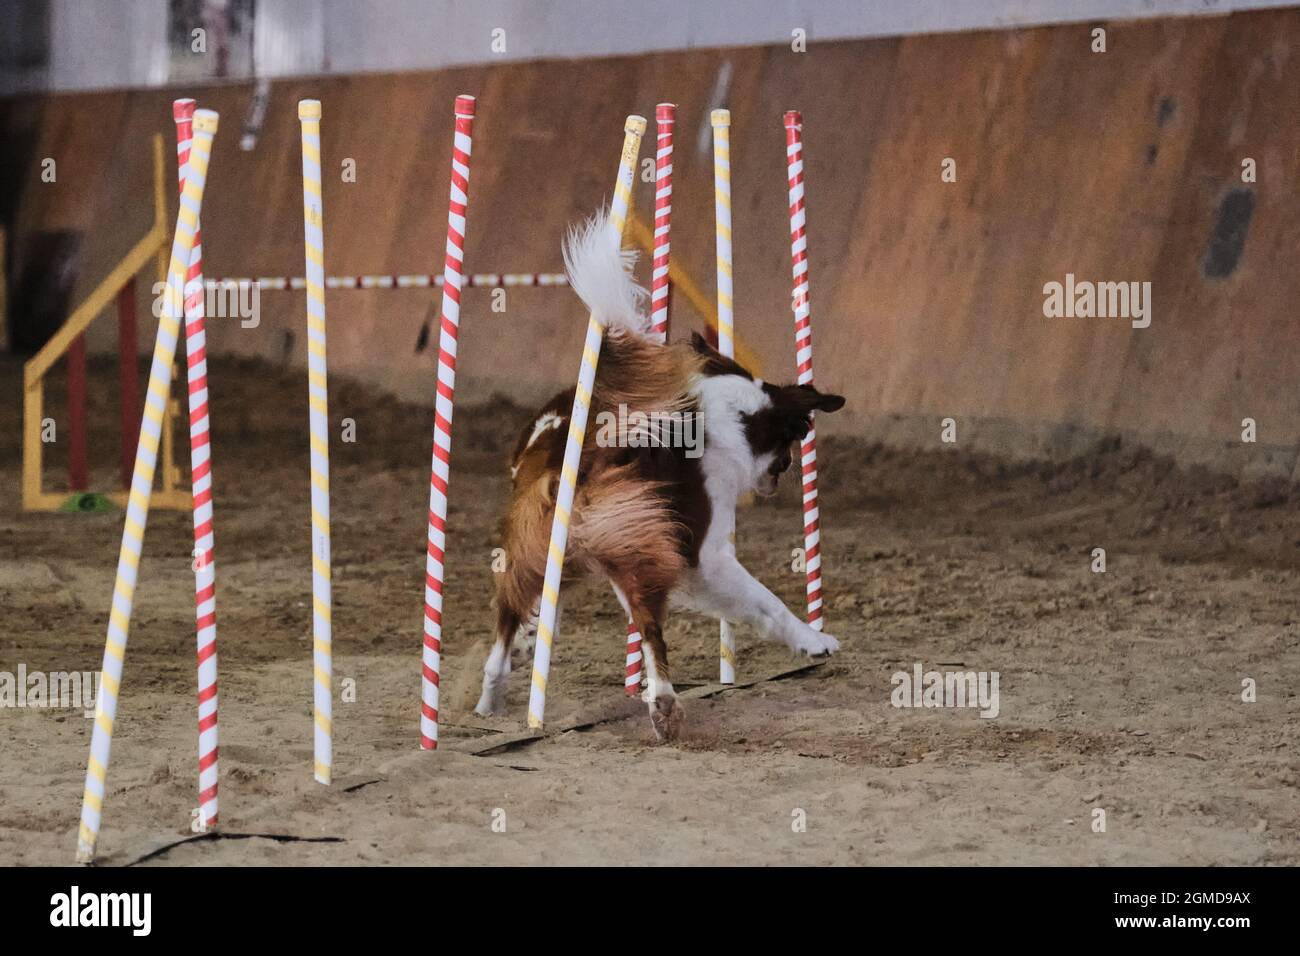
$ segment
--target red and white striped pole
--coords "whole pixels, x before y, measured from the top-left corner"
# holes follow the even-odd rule
[[[192,478],[198,693],[199,823],[205,829],[218,823],[218,717],[215,568],[208,395],[205,344],[205,288],[202,276],[201,234],[196,221],[194,242],[184,284],[185,347],[187,359],[188,397]],[[193,133],[194,99],[179,99],[172,104],[177,131],[178,175],[182,194],[187,174]]]
[[[793,284],[792,303],[795,321],[797,384],[813,384],[813,370],[807,238],[802,141],[802,120],[800,111],[790,111],[783,114],[786,139]],[[808,624],[819,631],[823,628],[823,604],[815,429],[811,427],[801,444],[801,457],[806,575],[807,614]]]
[[[661,102],[656,108],[657,141],[655,210],[651,302],[651,332],[662,337],[666,341],[669,330],[669,269],[672,181],[673,129],[675,122],[675,104]]]
[[[459,311],[462,283],[472,129],[475,112],[475,97],[461,94],[455,100],[455,124],[440,331],[427,545],[422,670],[422,701],[420,725],[420,748],[432,751],[437,745],[446,519]]]
[[[672,180],[673,129],[675,122],[675,103],[661,103],[656,106],[657,141],[655,209],[651,301],[651,333],[666,343],[669,333],[669,268]],[[627,652],[625,672],[625,693],[631,697],[638,692],[643,678],[642,638],[634,623],[629,619],[627,635]]]

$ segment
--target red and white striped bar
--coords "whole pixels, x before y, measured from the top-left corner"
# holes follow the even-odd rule
[[[325,279],[326,289],[403,289],[443,287],[445,279],[443,274],[331,276]],[[568,286],[567,276],[562,273],[485,273],[461,277],[461,288],[540,287]],[[256,277],[223,277],[206,280],[205,285],[209,290],[234,285],[257,284],[262,291],[306,290],[306,281],[304,277],[274,276]]]
[[[656,182],[651,303],[651,333],[666,342],[669,334],[669,276],[673,135],[676,105],[671,103],[660,103],[656,108],[657,147],[656,154]],[[630,618],[627,633],[627,652],[625,670],[625,692],[629,697],[637,694],[643,679],[643,666],[642,637]]]
[[[813,370],[807,233],[802,145],[802,120],[800,111],[790,111],[783,114],[786,134],[788,183],[792,262],[792,304],[795,321],[797,384],[813,384]],[[810,626],[818,630],[823,629],[823,601],[815,428],[810,428],[801,445],[801,463],[806,573],[807,617]]]
[[[461,94],[455,100],[455,124],[444,273],[432,458],[425,590],[420,747],[426,751],[437,747],[446,519],[459,313],[461,296],[475,97]]]
[[[193,507],[195,595],[196,609],[199,788],[198,818],[201,829],[213,828],[218,822],[219,755],[216,599],[210,432],[205,335],[205,298],[203,292],[201,235],[197,222],[184,288],[184,308]],[[173,101],[177,138],[179,187],[183,195],[190,157],[195,100],[186,98]]]

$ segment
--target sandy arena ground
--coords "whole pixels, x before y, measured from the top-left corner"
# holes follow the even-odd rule
[[[822,454],[828,628],[844,645],[832,661],[788,678],[687,700],[686,736],[676,745],[654,745],[642,703],[622,697],[623,625],[613,596],[592,584],[570,588],[553,667],[545,740],[479,756],[468,751],[523,728],[528,676],[515,672],[508,720],[472,715],[488,640],[495,516],[505,491],[504,451],[528,412],[505,403],[457,411],[440,751],[417,750],[423,559],[432,413],[333,380],[331,419],[355,418],[357,443],[332,442],[335,682],[355,681],[355,703],[335,703],[335,786],[311,782],[311,700],[305,376],[262,364],[223,362],[213,367],[223,831],[240,839],[184,840],[196,798],[192,545],[189,514],[154,513],[147,533],[100,843],[101,862],[168,864],[1057,864],[1300,864],[1297,734],[1300,729],[1300,496],[1288,484],[1250,485],[1177,469],[1134,448],[1106,447],[1066,465],[1012,465],[951,449],[905,454],[858,442],[824,440]],[[24,515],[19,508],[20,363],[5,357],[0,369],[0,591],[0,672],[98,669],[121,530],[121,515]],[[0,709],[0,861],[25,865],[72,862],[91,724],[77,709]],[[802,542],[794,483],[788,475],[779,498],[740,514],[738,545],[744,563],[797,610],[803,591],[789,555]],[[914,666],[1000,672],[1001,714],[892,708],[890,675]],[[682,614],[667,629],[679,690],[716,679],[716,625]],[[794,665],[788,655],[740,630],[740,677],[753,679]],[[100,487],[112,481],[116,406],[98,401],[91,453]],[[110,366],[92,366],[91,396],[112,395]],[[1107,549],[1107,573],[1090,572],[1092,548]],[[47,467],[47,484],[64,481],[57,447]],[[1244,677],[1258,682],[1258,702],[1239,700]],[[554,732],[591,716],[610,718],[580,731]],[[1106,833],[1092,832],[1092,808],[1107,810]]]

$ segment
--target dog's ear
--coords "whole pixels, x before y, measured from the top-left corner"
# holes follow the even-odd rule
[[[818,411],[828,412],[828,413],[837,411],[845,405],[846,401],[844,396],[831,393],[819,393],[819,399],[816,407]]]
[[[805,385],[787,386],[782,390],[790,405],[801,413],[807,415],[814,411],[833,412],[842,408],[845,403],[845,398],[839,395],[819,392],[813,385]]]

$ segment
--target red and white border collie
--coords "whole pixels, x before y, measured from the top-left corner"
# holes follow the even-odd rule
[[[656,736],[672,740],[680,731],[683,711],[675,696],[663,629],[669,604],[754,627],[762,637],[786,644],[795,654],[825,655],[838,651],[838,640],[805,624],[737,561],[733,540],[737,499],[746,493],[775,494],[778,478],[792,463],[792,446],[807,434],[814,411],[834,412],[845,400],[807,385],[774,386],[761,380],[695,335],[689,344],[663,345],[646,337],[645,292],[632,278],[633,255],[612,248],[605,215],[599,214],[569,236],[563,251],[571,286],[607,329],[601,351],[568,539],[565,573],[604,575],[642,635],[647,687],[644,694]],[[522,431],[511,459],[512,491],[502,530],[508,566],[496,578],[497,639],[485,664],[478,714],[503,713],[514,637],[533,638],[574,388],[555,396]],[[647,420],[666,414],[694,414],[703,432],[702,452],[652,441],[604,442],[590,423],[621,410],[641,411]]]

